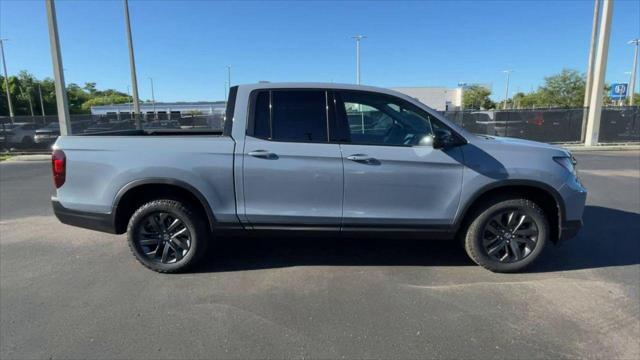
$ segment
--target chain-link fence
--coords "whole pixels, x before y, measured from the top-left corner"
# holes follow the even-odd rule
[[[471,132],[490,135],[513,137],[550,143],[581,143],[582,123],[585,109],[578,109],[537,109],[515,110],[498,110],[476,111],[472,110],[445,112],[443,116]],[[603,109],[600,126],[599,143],[608,143],[640,142],[640,107],[619,107]]]
[[[471,132],[490,135],[514,137],[550,143],[577,143],[581,141],[582,124],[584,109],[552,109],[498,110],[478,111],[472,110],[445,112],[445,117]],[[9,117],[0,117],[0,148],[23,150],[48,148],[59,135],[58,117],[54,116],[17,116],[11,124]],[[640,142],[640,107],[627,107],[603,108],[599,136],[599,143],[617,143]],[[221,111],[209,115],[170,113],[149,113],[140,115],[143,130],[165,129],[178,131],[186,129],[200,129],[212,131],[222,131],[224,115]],[[104,115],[71,115],[72,134],[83,134],[136,129],[136,124],[131,113],[122,112]]]

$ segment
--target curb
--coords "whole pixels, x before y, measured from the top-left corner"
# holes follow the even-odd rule
[[[35,155],[14,155],[4,161],[8,162],[12,162],[29,161],[50,161],[51,159],[51,155],[37,154],[33,154]]]
[[[588,146],[572,144],[565,145],[559,145],[573,152],[588,151],[621,151],[640,150],[640,144],[636,145],[604,145]]]

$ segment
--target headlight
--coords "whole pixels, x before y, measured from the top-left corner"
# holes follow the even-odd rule
[[[576,175],[575,166],[576,162],[575,158],[573,156],[569,157],[553,157],[554,161],[561,165],[571,173],[575,175]]]

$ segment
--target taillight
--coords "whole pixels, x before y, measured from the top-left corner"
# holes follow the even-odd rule
[[[52,164],[53,178],[56,188],[60,188],[64,184],[66,175],[66,160],[65,153],[61,150],[54,150],[52,154]]]

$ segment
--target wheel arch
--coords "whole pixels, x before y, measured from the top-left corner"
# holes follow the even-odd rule
[[[214,230],[215,218],[213,212],[207,200],[202,193],[193,186],[183,181],[169,178],[148,178],[133,181],[124,186],[117,193],[112,208],[115,232],[119,234],[126,232],[127,223],[135,210],[144,203],[163,196],[176,197],[185,199],[202,211],[206,218],[210,229]]]
[[[521,180],[505,180],[487,185],[481,188],[462,206],[455,223],[458,232],[464,231],[471,221],[470,217],[478,207],[493,196],[518,195],[528,199],[534,202],[541,207],[548,216],[551,227],[551,238],[553,242],[557,242],[561,233],[561,224],[563,223],[565,214],[565,206],[561,196],[555,189],[548,185],[537,181]]]

